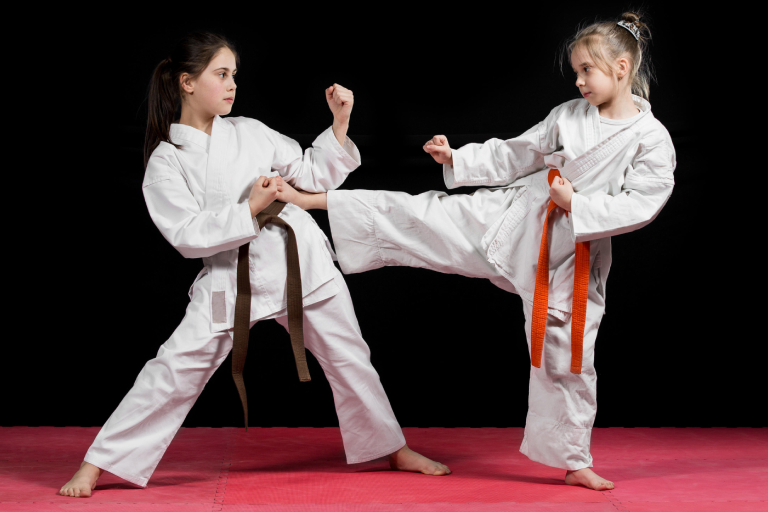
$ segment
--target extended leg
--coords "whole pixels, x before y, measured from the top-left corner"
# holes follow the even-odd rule
[[[407,266],[472,277],[489,279],[496,284],[502,279],[492,264],[487,261],[483,238],[515,200],[518,188],[505,189],[480,189],[469,195],[464,194],[448,195],[442,192],[430,191],[414,196],[400,192],[358,190],[329,192],[327,200],[329,218],[335,246],[342,270],[346,273],[356,273],[386,266]]]
[[[336,280],[340,290],[335,296],[304,308],[305,320],[304,327],[305,345],[314,355],[322,367],[332,389],[341,432],[348,463],[358,463],[397,453],[392,463],[398,469],[414,470],[429,474],[446,474],[450,472],[447,467],[412,452],[405,445],[404,437],[376,371],[370,361],[370,351],[362,336],[354,311],[349,292],[341,274],[337,273]],[[287,315],[275,319],[288,330]]]
[[[134,484],[145,486],[169,444],[210,377],[225,359],[231,348],[231,338],[227,332],[211,333],[209,321],[210,293],[210,274],[196,283],[192,300],[182,321],[166,343],[160,347],[157,357],[147,362],[139,374],[133,386],[103,427],[85,456],[85,462],[72,480],[62,488],[61,494],[76,495],[72,483],[82,473],[93,469],[91,465],[110,472]]]

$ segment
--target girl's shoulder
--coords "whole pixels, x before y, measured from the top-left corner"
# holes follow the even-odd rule
[[[575,98],[554,107],[550,112],[550,117],[559,117],[563,115],[574,116],[586,116],[590,107],[589,102],[583,98]]]
[[[590,106],[589,102],[583,98],[577,98],[560,104],[551,109],[548,115],[541,123],[547,130],[553,129],[558,125],[564,122],[567,123],[587,117]]]
[[[222,118],[223,121],[227,122],[237,130],[268,133],[273,131],[265,124],[257,119],[239,116],[241,117],[230,117]]]
[[[173,145],[165,141],[161,141],[152,153],[147,162],[142,188],[164,180],[182,175],[182,167],[179,161],[179,150]]]
[[[292,151],[298,150],[301,153],[301,149],[297,142],[290,138],[271,128],[261,121],[252,118],[244,117],[228,117],[222,119],[228,122],[243,136],[243,140],[249,140],[253,141],[255,138],[276,148],[290,147]]]

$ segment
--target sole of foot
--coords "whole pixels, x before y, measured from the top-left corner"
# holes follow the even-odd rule
[[[70,480],[60,489],[59,494],[63,496],[78,497],[90,497],[98,479],[103,471],[99,468],[89,463],[83,461],[79,469]]]
[[[438,476],[444,476],[450,474],[451,470],[445,465],[439,462],[433,461],[413,451],[407,445],[389,456],[390,469],[404,471],[419,472],[427,475]]]
[[[599,476],[589,468],[584,468],[576,471],[567,471],[565,479],[565,484],[572,485],[583,486],[593,490],[602,491],[610,490],[614,488],[614,483]]]

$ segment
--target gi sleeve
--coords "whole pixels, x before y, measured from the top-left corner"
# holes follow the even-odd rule
[[[572,237],[575,242],[583,242],[617,235],[633,231],[650,223],[658,214],[666,203],[671,194],[674,184],[673,172],[676,165],[676,155],[671,142],[666,140],[649,147],[641,144],[634,160],[627,170],[621,192],[614,196],[603,192],[591,193],[587,195],[574,193],[571,200],[571,223]]]
[[[267,134],[275,148],[274,159],[272,165],[272,169],[280,174],[291,185],[308,192],[325,192],[336,188],[341,185],[348,175],[361,164],[360,154],[356,146],[350,139],[346,138],[344,145],[340,145],[334,135],[331,126],[316,138],[311,147],[302,153],[301,148],[297,142],[265,126]]]
[[[223,251],[234,249],[258,237],[259,233],[258,224],[251,214],[247,199],[241,203],[228,205],[219,212],[202,211],[189,188],[185,178],[164,159],[152,157],[149,161],[143,187],[143,193],[151,218],[165,239],[186,258],[195,258],[208,257]]]
[[[482,144],[472,143],[452,151],[453,165],[444,164],[443,169],[444,180],[448,189],[464,186],[479,186],[483,185],[502,186],[510,184],[516,180],[545,167],[544,157],[557,149],[558,131],[556,121],[562,109],[561,105],[552,110],[547,118],[517,137],[507,140],[491,139]]]

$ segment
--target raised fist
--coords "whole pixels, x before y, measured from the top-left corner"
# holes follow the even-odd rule
[[[338,84],[334,84],[325,90],[326,95],[326,99],[335,119],[339,124],[344,125],[348,124],[351,113],[353,107],[354,99],[352,91],[343,87]]]
[[[447,139],[444,135],[437,135],[425,143],[423,149],[432,156],[437,163],[444,164],[453,165],[452,152]]]

